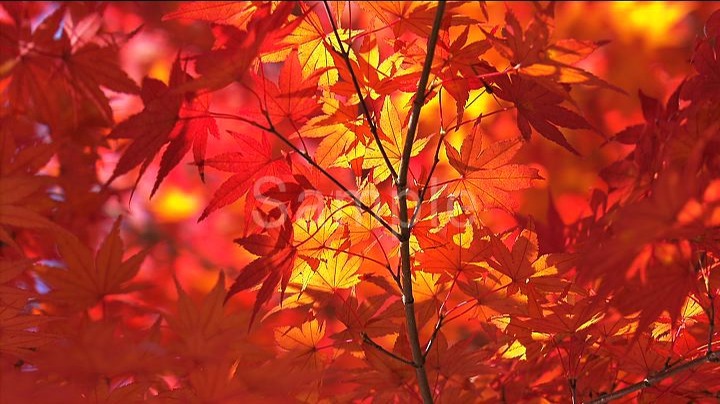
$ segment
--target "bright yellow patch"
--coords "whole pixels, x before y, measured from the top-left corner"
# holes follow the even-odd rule
[[[201,205],[198,195],[174,186],[169,186],[158,193],[157,197],[153,200],[151,209],[155,214],[159,221],[172,222],[184,220],[194,216],[198,213]]]
[[[500,352],[503,358],[508,359],[513,359],[518,358],[521,360],[526,360],[526,348],[516,339],[509,347],[505,348],[505,347],[501,348],[499,352]]]
[[[610,2],[611,11],[618,26],[618,31],[625,37],[642,37],[650,45],[654,47],[677,45],[683,40],[682,35],[677,35],[675,28],[687,14],[692,6],[692,3],[674,2],[662,2],[629,1],[625,2]]]

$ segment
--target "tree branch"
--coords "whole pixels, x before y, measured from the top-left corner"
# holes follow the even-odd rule
[[[411,229],[409,221],[407,180],[413,144],[417,130],[421,110],[424,104],[427,85],[434,57],[434,53],[440,30],[445,7],[445,0],[438,1],[438,6],[430,35],[427,42],[427,52],[414,100],[405,141],[398,178],[396,182],[397,188],[401,238],[400,236],[401,274],[403,294],[402,298],[405,310],[405,319],[409,343],[415,368],[419,391],[425,404],[433,403],[433,395],[429,383],[425,367],[425,357],[420,345],[418,327],[415,315],[410,245]]]
[[[694,368],[702,364],[720,362],[720,355],[716,352],[710,352],[704,356],[688,361],[666,369],[646,378],[642,381],[611,393],[605,394],[596,399],[590,401],[586,404],[599,404],[606,403],[652,386],[660,382],[665,379],[675,375]]]
[[[571,400],[572,404],[577,404],[577,380],[574,378],[569,378],[568,380],[571,393]]]
[[[386,221],[381,217],[370,207],[363,202],[343,184],[312,159],[309,155],[301,150],[280,133],[275,128],[266,112],[263,111],[269,126],[266,127],[250,119],[240,116],[228,114],[219,114],[213,113],[212,116],[216,118],[234,119],[243,122],[272,134],[281,141],[298,154],[307,162],[322,173],[326,177],[341,189],[360,209],[373,217],[395,237],[399,238],[400,234]]]
[[[340,49],[339,53],[346,65],[350,73],[352,83],[359,98],[360,106],[364,116],[368,123],[370,131],[387,166],[391,174],[393,181],[397,180],[398,175],[389,159],[384,147],[381,142],[377,128],[377,126],[371,116],[363,95],[360,85],[351,63],[350,56],[350,48],[345,48],[342,43],[337,26],[334,20],[327,0],[323,0],[324,6],[333,29],[334,34],[338,43]]]
[[[405,364],[411,366],[416,366],[413,362],[399,356],[389,351],[383,347],[372,340],[366,333],[362,332],[361,335],[365,343],[367,343],[376,349],[384,354]]]
[[[426,359],[434,343],[443,324],[445,316],[442,312],[438,316],[438,321],[437,321],[432,334],[424,351],[423,356]]]

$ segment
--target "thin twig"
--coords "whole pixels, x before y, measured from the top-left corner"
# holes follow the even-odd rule
[[[386,349],[372,340],[366,333],[362,332],[361,335],[364,342],[370,345],[376,349],[384,354],[405,364],[413,367],[416,365],[412,361],[405,359]]]
[[[362,112],[368,122],[370,131],[389,170],[393,181],[397,180],[398,175],[391,162],[380,139],[376,124],[370,114],[369,108],[366,103],[357,77],[353,69],[350,57],[350,46],[346,49],[342,42],[337,25],[335,23],[330,7],[327,0],[323,0],[324,6],[333,29],[334,34],[340,48],[339,53],[342,58],[345,62],[350,74],[352,82],[359,99]]]
[[[438,319],[432,333],[424,352],[424,358],[428,358],[427,357],[434,343],[438,336],[439,332],[444,324],[444,321],[447,314],[445,311],[445,308],[459,276],[461,272],[457,271],[453,278],[452,282],[447,292],[443,301],[438,310]]]
[[[706,314],[707,314],[709,322],[708,338],[707,355],[711,355],[713,352],[712,346],[715,329],[715,315],[714,296],[710,288],[708,288],[709,307]]]
[[[263,111],[265,116],[268,121],[268,128],[250,119],[240,116],[229,114],[210,114],[216,118],[232,119],[240,121],[272,134],[298,154],[312,166],[318,170],[326,177],[335,184],[363,211],[367,213],[377,220],[384,227],[396,237],[401,237],[399,233],[370,207],[363,202],[343,184],[312,159],[308,154],[304,152],[291,142],[287,138],[277,131],[266,112]]]
[[[467,124],[477,122],[478,119],[486,118],[500,113],[515,109],[515,107],[513,106],[509,106],[507,107],[503,107],[496,110],[494,110],[490,112],[482,114],[477,118],[465,120],[457,124],[456,123],[456,128],[458,128]],[[444,130],[448,130],[451,128],[447,128]]]
[[[423,354],[423,357],[426,359],[428,355],[431,350],[433,345],[437,338],[439,332],[443,324],[445,316],[442,312],[438,315],[438,319],[433,330],[432,334],[430,338]]]
[[[716,352],[711,352],[703,356],[666,369],[646,378],[642,381],[611,393],[602,395],[596,399],[590,401],[586,404],[599,404],[606,403],[652,386],[667,378],[691,369],[703,364],[708,363],[720,362],[720,355]]]
[[[414,209],[413,215],[408,226],[412,229],[417,219],[420,212],[422,203],[424,202],[431,179],[434,172],[440,161],[439,157],[439,153],[443,142],[445,138],[446,134],[445,130],[441,128],[437,147],[436,148],[432,165],[427,178],[425,184],[420,191],[417,203]]]

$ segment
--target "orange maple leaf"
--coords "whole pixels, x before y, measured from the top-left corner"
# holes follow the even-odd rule
[[[466,137],[459,152],[446,141],[445,146],[450,164],[462,175],[449,186],[449,191],[460,198],[464,206],[476,214],[491,208],[502,208],[512,212],[517,206],[517,202],[512,198],[510,192],[531,187],[533,180],[542,179],[537,169],[522,165],[509,163],[522,146],[520,139],[511,139],[499,141],[488,146],[483,144],[483,138],[475,127],[471,135]]]

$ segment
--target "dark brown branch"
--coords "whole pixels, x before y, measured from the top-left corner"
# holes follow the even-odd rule
[[[409,221],[407,180],[412,149],[418,126],[421,111],[425,101],[427,86],[434,57],[434,53],[440,30],[445,7],[445,1],[439,1],[432,29],[427,42],[427,52],[414,100],[405,141],[398,178],[396,182],[397,187],[400,227],[400,238],[401,273],[404,309],[408,340],[410,347],[415,368],[419,391],[424,403],[428,404],[433,402],[433,395],[429,383],[425,367],[425,358],[420,343],[414,304],[410,244],[411,230]]]
[[[269,126],[266,127],[250,119],[235,115],[227,114],[212,114],[213,117],[237,120],[243,122],[272,134],[281,141],[303,158],[307,162],[322,173],[326,177],[341,189],[360,209],[373,217],[394,236],[399,238],[400,234],[388,223],[381,217],[370,207],[363,202],[343,184],[312,159],[309,155],[301,150],[280,133],[275,128],[266,112],[263,111]]]
[[[577,404],[577,380],[574,378],[570,378],[568,379],[571,395],[571,400],[572,404]]]
[[[403,358],[389,351],[383,347],[372,340],[366,333],[362,332],[361,335],[364,342],[370,345],[376,349],[384,354],[405,364],[411,366],[416,366],[413,362]]]
[[[344,47],[327,0],[323,0],[324,6],[333,29],[334,34],[340,48],[339,53],[343,60],[344,60],[349,71],[354,88],[359,98],[360,106],[364,116],[368,123],[371,133],[386,164],[391,174],[393,181],[397,180],[398,175],[391,162],[380,139],[376,124],[371,116],[363,95],[358,79],[353,69],[350,57],[350,45],[347,49]]]
[[[703,364],[708,363],[720,362],[720,355],[716,352],[711,352],[706,355],[680,364],[666,369],[646,378],[642,381],[608,394],[603,395],[596,399],[590,401],[586,404],[599,404],[606,403],[652,386],[667,378],[694,368]]]

